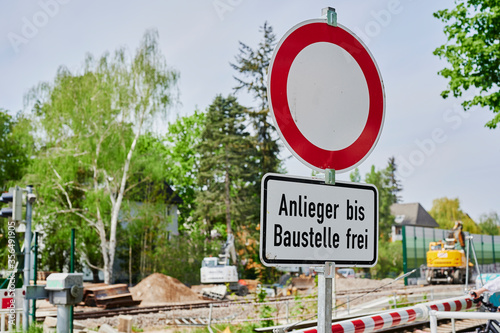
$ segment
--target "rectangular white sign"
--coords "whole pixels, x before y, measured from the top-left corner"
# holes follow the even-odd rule
[[[326,262],[334,262],[337,267],[348,267],[352,266],[371,267],[376,264],[378,256],[378,192],[374,185],[336,181],[335,185],[325,184],[325,181],[310,178],[294,177],[277,174],[266,174],[262,180],[260,240],[260,255],[262,263],[267,266],[298,265],[322,265]]]

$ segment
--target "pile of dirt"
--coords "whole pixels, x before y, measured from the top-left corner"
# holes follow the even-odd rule
[[[154,273],[144,279],[134,287],[130,288],[134,300],[142,300],[141,306],[148,306],[169,303],[199,301],[200,299],[196,293],[176,279],[166,275],[158,273]]]

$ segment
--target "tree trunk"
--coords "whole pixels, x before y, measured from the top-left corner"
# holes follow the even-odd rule
[[[110,225],[110,231],[108,251],[109,267],[108,265],[109,278],[112,278],[114,259],[115,259],[116,243],[116,234],[119,214],[124,195],[130,166],[133,154],[138,140],[141,132],[142,126],[144,119],[144,110],[139,118],[139,122],[137,131],[126,158],[123,169],[122,177],[119,190],[116,197],[112,210]],[[114,196],[114,194],[110,192],[110,196]]]
[[[99,280],[99,271],[100,270],[91,268],[92,273],[93,277],[93,283],[97,283],[101,282]]]
[[[132,286],[132,247],[130,243],[129,246],[129,286]]]
[[[232,234],[231,220],[230,205],[230,180],[228,171],[226,169],[225,176],[225,194],[226,212],[226,216],[227,234]],[[226,160],[227,162],[227,158],[226,156]]]

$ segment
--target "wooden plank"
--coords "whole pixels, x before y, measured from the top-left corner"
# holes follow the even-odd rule
[[[126,284],[116,284],[110,285],[105,284],[101,285],[92,287],[84,288],[91,291],[93,291],[107,289],[118,288],[122,288],[124,287],[128,289],[128,285]]]
[[[108,300],[124,298],[124,299],[127,298],[133,299],[131,293],[127,293],[129,294],[124,294],[112,295],[100,297],[96,298],[96,300],[99,304],[99,302]]]

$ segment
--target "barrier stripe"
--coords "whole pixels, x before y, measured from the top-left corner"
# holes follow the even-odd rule
[[[363,320],[357,319],[359,320],[353,320],[352,322],[354,326],[355,330],[355,332],[364,332],[365,330],[365,322]]]
[[[395,326],[399,325],[401,321],[401,317],[399,313],[390,313],[390,314],[392,318],[392,322],[391,326]]]
[[[332,327],[332,333],[344,333],[344,329],[343,329],[342,325],[337,324],[333,324]],[[303,332],[309,332],[314,333],[312,332],[316,333],[318,331],[316,329],[312,330],[308,330]]]
[[[456,311],[461,311],[462,305],[462,303],[460,301],[456,300],[454,302],[456,306],[455,312]]]
[[[414,309],[411,309],[407,310],[407,311],[409,315],[408,322],[412,322],[416,320],[417,315],[415,310]]]
[[[372,319],[374,320],[375,324],[374,330],[378,330],[383,328],[384,324],[384,321],[382,317],[380,316],[373,316]]]
[[[332,333],[367,333],[408,323],[418,320],[426,320],[429,310],[444,311],[463,311],[471,308],[474,304],[468,296],[464,296],[459,298],[442,301],[421,304],[417,306],[396,311],[386,312],[386,313],[343,321],[332,324]],[[317,333],[317,327],[303,330],[304,333]]]

